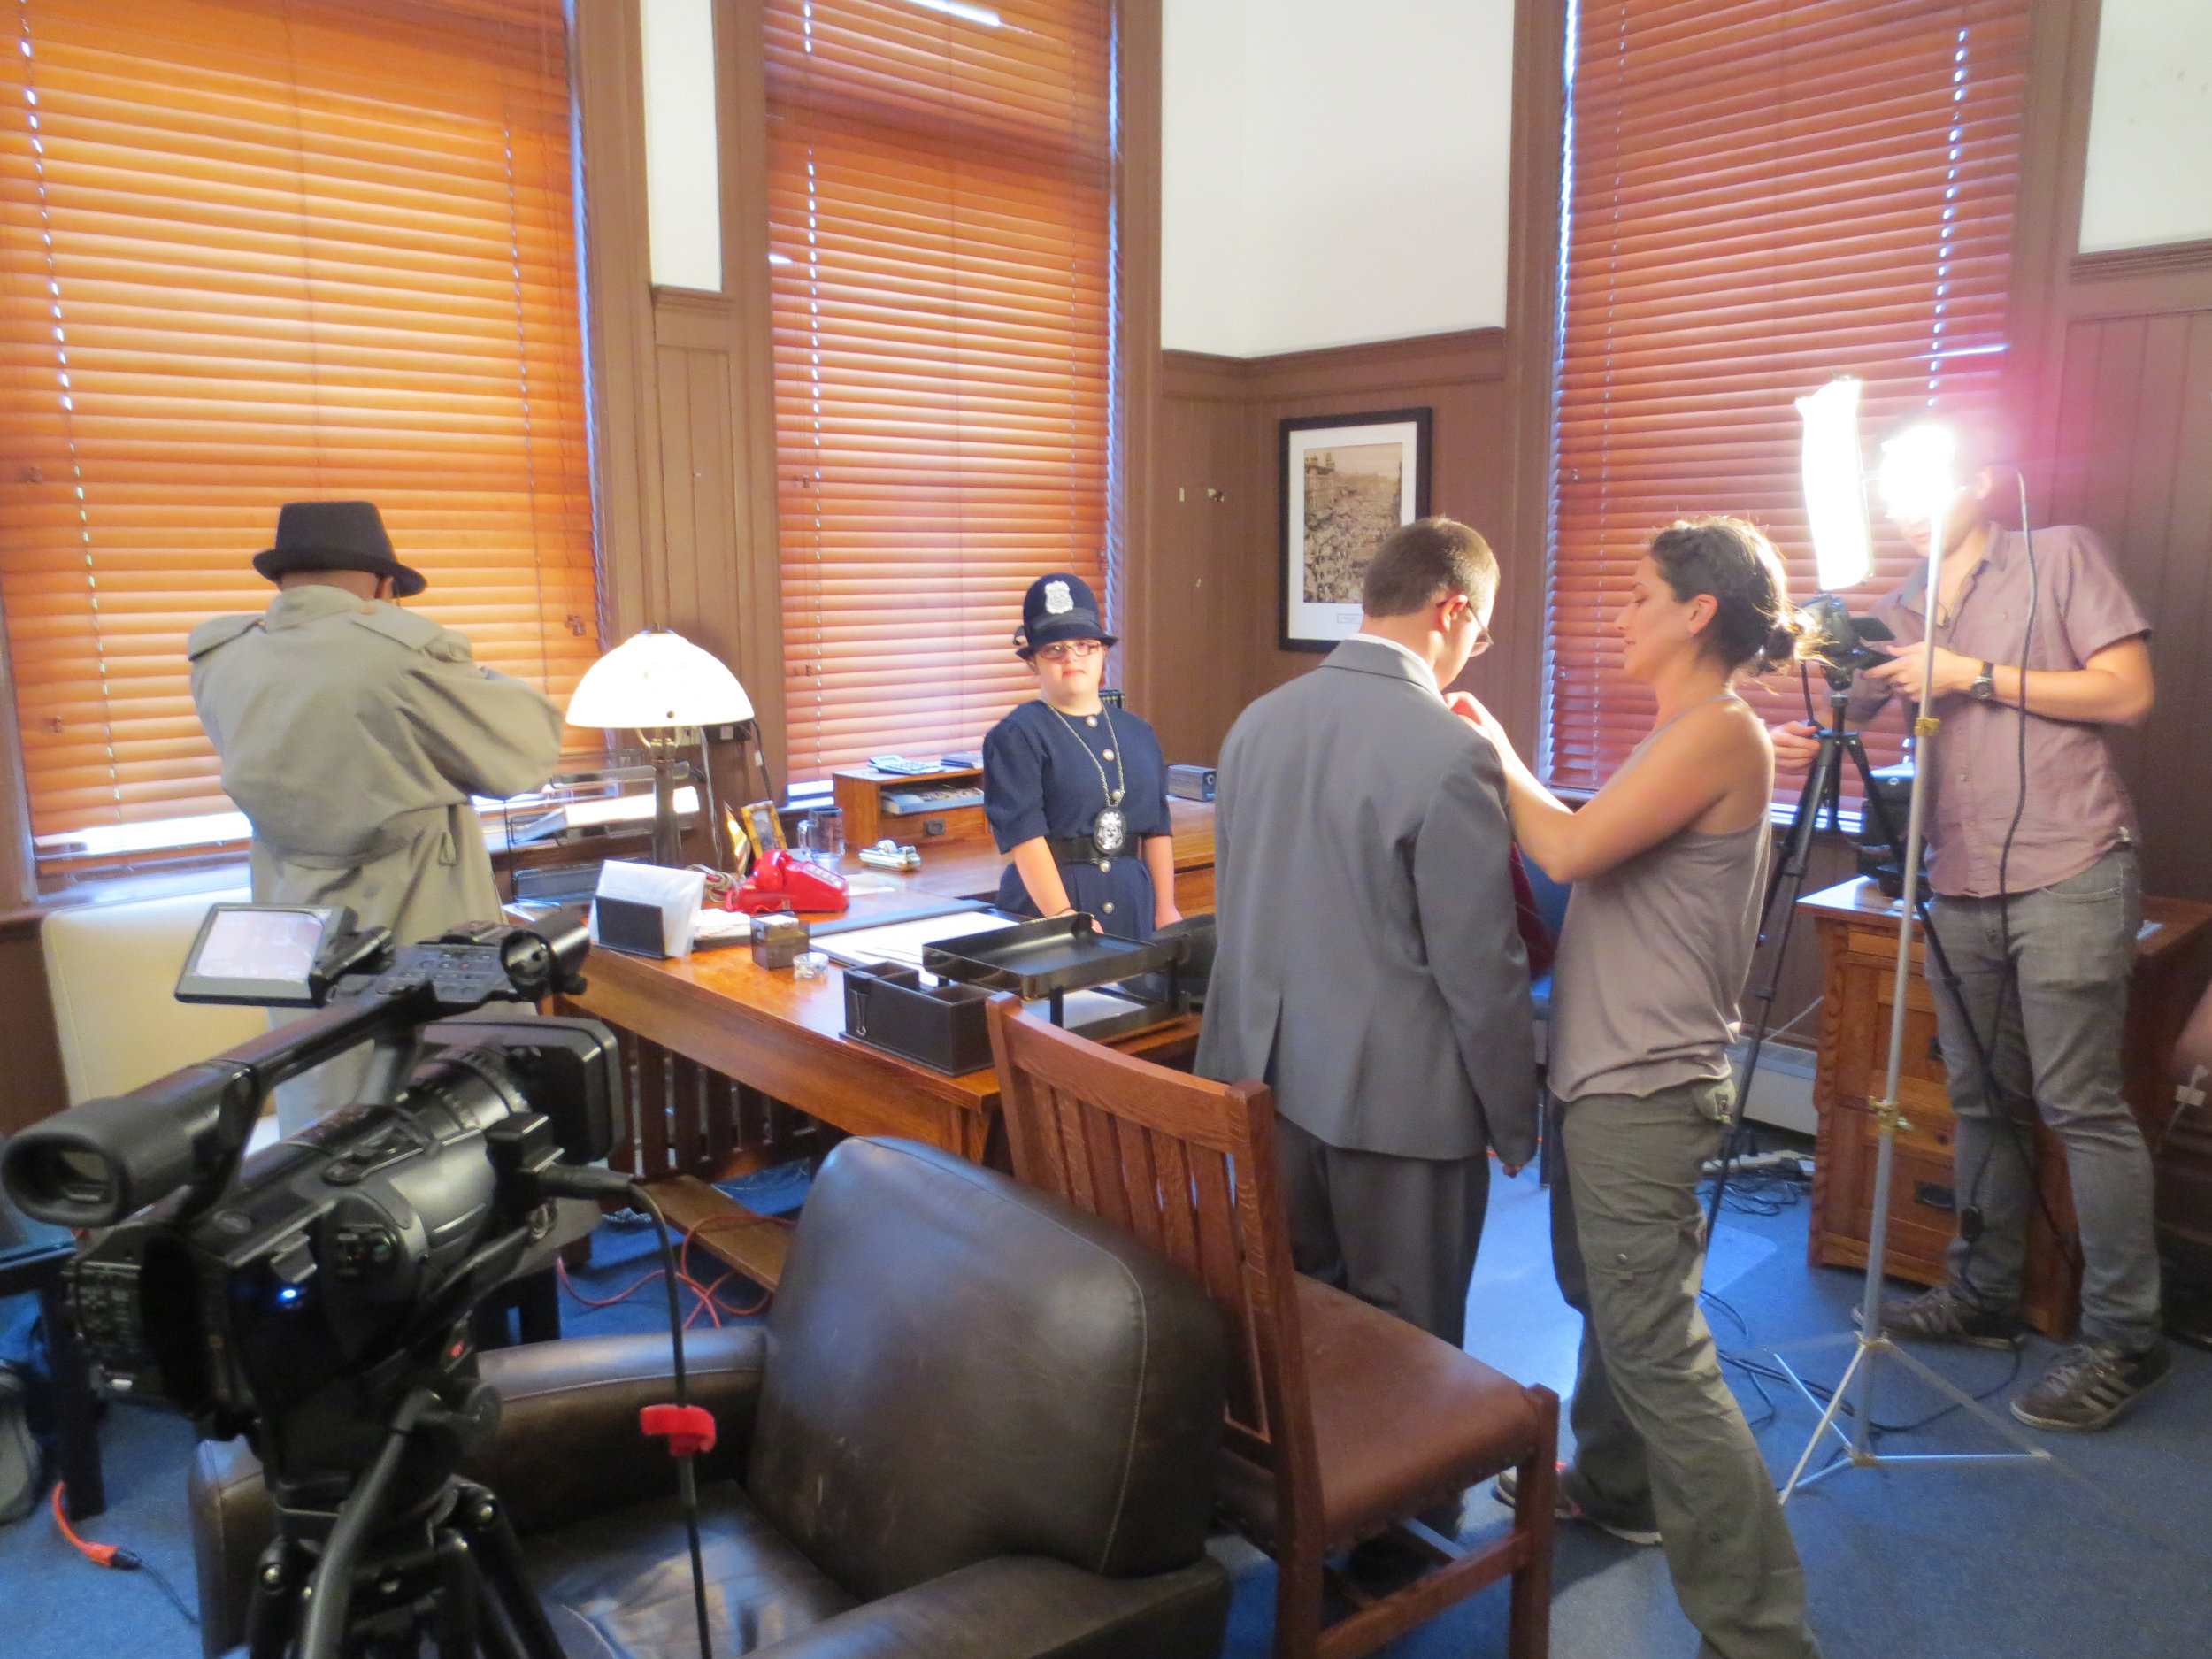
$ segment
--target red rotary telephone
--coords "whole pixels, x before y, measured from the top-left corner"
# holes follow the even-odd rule
[[[848,883],[840,872],[781,848],[766,851],[736,895],[735,908],[750,915],[787,910],[800,912],[842,912],[849,907]]]

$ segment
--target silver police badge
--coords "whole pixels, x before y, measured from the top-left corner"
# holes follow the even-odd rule
[[[1091,838],[1095,848],[1102,856],[1110,856],[1121,850],[1127,839],[1125,815],[1117,807],[1110,805],[1101,810],[1095,818]]]
[[[1047,582],[1044,591],[1044,602],[1047,611],[1053,615],[1064,614],[1075,609],[1069,586],[1065,581],[1054,580]]]

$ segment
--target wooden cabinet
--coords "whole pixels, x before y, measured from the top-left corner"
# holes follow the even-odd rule
[[[1824,967],[1824,1006],[1815,1098],[1819,1122],[1809,1254],[1815,1265],[1864,1266],[1878,1141],[1867,1103],[1880,1094],[1885,1077],[1893,995],[1896,911],[1871,882],[1854,880],[1801,900],[1816,923]],[[2162,1242],[2192,1241],[2212,1254],[2212,1125],[2183,1123],[2167,1133],[2174,1102],[2163,1070],[2179,1030],[2212,974],[2212,905],[2147,897],[2124,1041],[2127,1097],[2159,1159],[2159,1216]],[[1931,991],[1921,972],[1924,946],[1915,939],[1898,1101],[1908,1126],[1899,1134],[1891,1195],[1887,1272],[1931,1286],[1944,1278],[1944,1256],[1955,1231],[1952,1153],[1954,1128]],[[2029,1224],[2024,1311],[2035,1327],[2054,1337],[2070,1335],[2078,1312],[2078,1288],[2069,1262],[2038,1205]],[[2034,1129],[2039,1179],[2050,1213],[2070,1234],[2075,1222],[2062,1149],[2039,1123]]]
[[[855,852],[886,837],[918,848],[926,860],[933,847],[990,844],[992,836],[980,803],[902,814],[887,810],[883,798],[888,794],[918,794],[949,788],[979,792],[984,776],[979,769],[952,770],[912,777],[884,772],[869,766],[838,770],[833,772],[833,798],[842,812],[847,849]]]

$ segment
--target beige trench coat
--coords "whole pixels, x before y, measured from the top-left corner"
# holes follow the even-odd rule
[[[251,884],[256,902],[351,906],[361,926],[386,926],[403,946],[470,920],[497,920],[501,909],[472,795],[502,798],[541,787],[557,766],[563,720],[557,706],[531,686],[477,665],[466,638],[398,606],[318,584],[280,592],[263,614],[219,617],[194,630],[188,644],[196,708],[222,761],[222,785],[252,825]],[[352,1087],[337,1061],[313,1079],[333,1105]],[[301,1126],[296,1090],[280,1095],[285,1133]]]

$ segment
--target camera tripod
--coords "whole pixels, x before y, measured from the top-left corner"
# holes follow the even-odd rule
[[[442,1659],[562,1659],[562,1647],[522,1568],[519,1545],[503,1508],[489,1489],[452,1473],[463,1448],[496,1422],[497,1399],[487,1384],[472,1382],[454,1407],[444,1403],[454,1385],[417,1386],[403,1396],[373,1462],[332,1510],[330,1481],[293,1483],[271,1476],[279,1532],[257,1563],[246,1624],[250,1659],[417,1659],[426,1639]]]
[[[1850,677],[1831,669],[1828,722],[1816,732],[1819,747],[1795,808],[1781,856],[1770,876],[1756,933],[1763,943],[1777,904],[1786,890],[1787,902],[1763,986],[1755,995],[1758,1011],[1707,1213],[1709,1237],[1745,1138],[1744,1118],[1752,1083],[1761,1060],[1808,873],[1813,840],[1824,818],[1831,829],[1839,829],[1844,758],[1851,760],[1862,785],[1863,806],[1901,867],[1905,844],[1876,787],[1862,739],[1847,724]],[[1924,893],[1916,895],[1916,914],[1939,981],[1955,995],[1957,982],[1932,923]]]
[[[1907,1463],[2050,1462],[2051,1454],[2020,1430],[1894,1342],[1881,1325],[1881,1300],[1896,1138],[1904,1123],[1895,1101],[1909,970],[1908,942],[1912,921],[1918,922],[1933,985],[1966,1015],[1960,984],[1933,922],[1919,876],[1927,740],[1938,724],[1925,716],[1916,719],[1916,778],[1907,832],[1902,840],[1874,784],[1862,741],[1847,726],[1850,674],[1830,668],[1830,721],[1817,732],[1819,747],[1763,907],[1759,935],[1763,939],[1773,905],[1786,887],[1789,907],[1760,999],[1761,1010],[1707,1217],[1709,1239],[1724,1196],[1730,1166],[1739,1152],[1746,1102],[1765,1037],[1809,864],[1811,842],[1824,808],[1832,827],[1838,821],[1844,756],[1848,756],[1859,772],[1866,810],[1897,859],[1903,877],[1886,1083],[1882,1098],[1870,1103],[1878,1137],[1863,1293],[1856,1332],[1822,1340],[1851,1342],[1854,1356],[1824,1404],[1777,1350],[1777,1363],[1821,1417],[1780,1494],[1782,1499],[1840,1469]],[[1874,1449],[1874,1395],[1878,1361],[1892,1360],[2023,1449],[1975,1453],[1886,1454]],[[1987,1046],[1971,1017],[1962,1018],[1985,1080],[1993,1076]],[[1832,1432],[1841,1449],[1832,1462],[1806,1476],[1814,1452]],[[1848,1409],[1854,1430],[1846,1436],[1836,1419]]]

